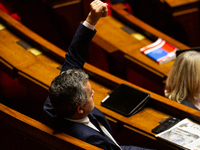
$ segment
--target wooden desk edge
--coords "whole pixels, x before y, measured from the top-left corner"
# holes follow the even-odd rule
[[[172,8],[181,6],[194,3],[199,3],[199,0],[194,0],[184,1],[186,0],[181,1],[167,0],[165,0],[165,4],[166,2],[171,8],[172,6]]]
[[[0,9],[0,23],[5,23],[9,28],[10,29],[16,33],[16,32],[25,38],[29,41],[31,42],[34,41],[34,45],[35,44],[43,46],[41,47],[44,52],[48,52],[49,53],[63,62],[64,62],[63,56],[65,56],[66,52],[62,50],[56,46],[46,40],[34,32],[32,31],[21,23],[14,19],[9,15],[4,12]],[[57,55],[54,55],[55,54]]]
[[[29,117],[14,110],[0,103],[0,113],[3,113],[10,116],[14,119],[16,119],[30,126],[48,134],[48,136],[53,136],[60,139],[61,140],[65,141],[74,145],[81,148],[86,149],[92,149],[99,150],[101,149],[97,147],[85,142],[71,136],[64,133],[55,133],[55,130],[52,129],[46,125]],[[38,138],[33,136],[36,136],[31,132],[29,133],[25,131],[20,127],[22,126],[16,126],[16,125],[9,122],[9,120],[5,119],[0,121],[15,129],[20,130],[20,131],[25,133],[25,135],[31,136],[34,138]],[[49,145],[53,144],[51,142],[49,143],[47,139],[41,139],[43,138],[39,139],[46,144]],[[1,118],[4,115],[1,115],[0,120]]]
[[[133,15],[124,9],[126,7],[123,4],[119,3],[117,4],[111,5],[112,14],[115,18],[116,17],[124,22],[128,23],[130,25],[132,24],[133,26],[132,20],[135,20],[135,25],[141,28],[141,30],[143,30],[142,28],[145,26],[146,31],[150,33],[152,35],[156,37],[156,39],[155,39],[156,41],[157,37],[159,37],[164,39],[168,42],[173,45],[177,45],[179,47],[177,48],[184,49],[188,49],[189,47],[187,45],[183,44],[176,40],[172,38],[167,35],[164,34],[158,30],[154,28],[137,18]]]
[[[177,112],[178,114],[179,110],[183,114],[188,114],[187,117],[190,117],[199,122],[200,122],[200,112],[194,109],[192,109],[188,107],[183,105],[164,97],[152,92],[142,88],[127,81],[112,75],[93,66],[89,64],[85,64],[84,68],[85,68],[87,73],[91,76],[93,77],[96,76],[97,78],[100,77],[106,83],[110,82],[110,84],[116,86],[120,84],[124,83],[131,86],[148,93],[151,94],[151,98],[153,101],[153,103],[158,105],[161,104],[166,106],[166,108],[171,108],[175,109],[174,112],[178,111]],[[90,70],[87,70],[88,69]]]

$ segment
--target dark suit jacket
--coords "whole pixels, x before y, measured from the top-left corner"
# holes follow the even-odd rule
[[[113,142],[112,140],[103,133],[97,131],[85,125],[78,123],[73,122],[65,119],[56,115],[51,104],[49,97],[48,97],[44,105],[44,109],[48,116],[51,126],[59,130],[75,137],[91,144],[95,145],[104,149],[119,149]],[[91,41],[96,32],[91,30],[80,24],[80,25],[73,39],[65,58],[65,62],[64,63],[61,72],[70,69],[74,68],[77,69],[83,69],[83,66],[87,57],[88,52]],[[112,134],[112,131],[110,126],[107,120],[101,111],[100,111],[96,108],[95,107],[91,113],[90,113],[88,117],[89,117],[91,121],[92,119],[97,120]]]
[[[70,69],[83,69],[83,66],[86,60],[90,44],[92,39],[96,32],[96,31],[97,30],[93,31],[85,27],[84,25],[80,24],[79,28],[77,30],[75,35],[73,39],[66,55],[65,58],[64,64],[63,64],[61,72]],[[49,119],[50,123],[54,122],[54,119],[58,118],[54,111],[50,101],[49,97],[48,97],[45,103],[43,108],[47,114]]]
[[[181,104],[185,105],[194,109],[199,110],[196,106],[195,106],[189,101],[185,99],[185,100],[182,101]]]
[[[85,125],[78,123],[73,122],[63,118],[56,115],[51,104],[49,97],[48,97],[44,105],[44,109],[48,116],[49,120],[51,126],[59,130],[77,138],[84,141],[101,148],[105,149],[114,150],[118,150],[119,148],[112,140],[103,133],[95,130]],[[74,68],[77,69],[82,69],[86,59],[91,41],[96,32],[91,30],[80,24],[70,46],[67,55],[66,53],[65,61],[64,63],[61,71],[63,71]],[[112,136],[112,131],[110,126],[107,120],[101,111],[100,111],[96,108],[92,109],[94,110],[88,115],[92,123],[94,120],[98,120],[110,133]],[[123,149],[132,149],[136,150],[143,149],[141,148],[130,146],[122,146]]]

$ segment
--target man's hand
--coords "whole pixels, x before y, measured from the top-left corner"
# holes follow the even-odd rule
[[[91,2],[90,7],[90,13],[89,13],[87,18],[86,19],[87,22],[93,25],[97,25],[96,24],[101,17],[106,17],[108,12],[107,4],[102,2],[103,1],[97,0],[93,0],[95,1]]]

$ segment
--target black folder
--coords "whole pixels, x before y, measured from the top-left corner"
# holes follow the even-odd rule
[[[105,107],[123,115],[127,117],[135,114],[140,110],[142,109],[149,99],[150,98],[150,94],[135,88],[125,84],[121,84],[115,88],[103,101],[102,99],[101,105]]]

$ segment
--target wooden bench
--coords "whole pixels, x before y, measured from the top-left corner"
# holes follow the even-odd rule
[[[57,132],[46,125],[25,115],[18,112],[0,103],[0,133],[1,131],[0,140],[0,148],[3,149],[16,149],[25,150],[29,149],[46,150],[50,150],[55,149],[59,150],[66,149],[81,150],[85,149],[92,150],[90,149],[99,150],[101,149],[97,147],[80,140],[66,134]]]
[[[183,105],[142,88],[99,69],[87,63],[84,66],[85,71],[89,74],[91,86],[95,92],[94,99],[95,106],[103,112],[112,124],[114,135],[121,144],[125,144],[127,141],[130,144],[154,148],[177,149],[174,147],[169,144],[157,140],[151,130],[158,125],[160,120],[172,116],[182,119],[187,117],[200,123],[200,112]],[[1,58],[10,64],[17,72],[16,76],[21,84],[25,86],[32,91],[35,85],[46,91],[54,77],[58,75],[60,70],[56,68],[60,66],[64,60],[66,52],[53,45],[18,22],[14,20],[9,16],[1,11],[0,12],[0,22],[6,26],[6,29],[0,31],[0,37],[11,37],[9,38],[1,38],[0,43],[1,48],[0,51]],[[124,83],[134,87],[151,94],[151,98],[146,107],[136,114],[130,117],[126,117],[106,108],[101,106],[101,102],[108,94],[112,90],[121,83]],[[32,112],[38,115],[33,119],[39,120],[37,117],[43,112],[41,103],[44,103],[45,99],[41,98],[43,93],[43,92],[38,91],[38,99],[34,98],[30,104],[39,104],[37,111],[35,111],[34,105],[29,105],[31,110],[33,106]],[[22,39],[43,53],[39,55],[33,55],[30,51],[23,48],[15,42]],[[131,134],[133,137],[125,141],[128,134]],[[23,107],[27,107],[27,105],[20,105]],[[35,91],[31,94],[34,95]]]
[[[197,47],[199,46],[200,38],[200,32],[199,28],[200,24],[199,14],[200,16],[199,7],[200,1],[198,0],[156,0],[150,1],[142,0],[139,2],[135,2],[131,5],[133,8],[133,14],[145,22],[161,30],[167,34],[173,37],[191,47]]]

